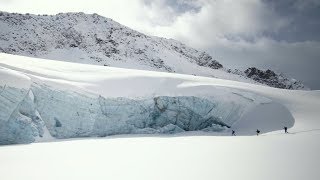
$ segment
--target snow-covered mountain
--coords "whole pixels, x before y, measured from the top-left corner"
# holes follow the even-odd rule
[[[273,79],[257,78],[241,71],[229,70],[222,65],[207,53],[189,47],[175,40],[156,37],[147,36],[120,24],[108,18],[95,14],[90,15],[82,13],[62,13],[55,15],[37,15],[0,12],[0,52],[41,58],[75,62],[89,64],[147,70],[170,72],[189,74],[254,83],[263,84],[274,87],[292,89],[305,89],[305,86],[300,82],[296,80],[284,77],[283,75],[277,75],[278,78],[270,77]],[[273,83],[268,83],[271,81],[277,81]]]

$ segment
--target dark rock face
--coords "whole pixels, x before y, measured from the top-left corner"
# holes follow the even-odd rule
[[[251,67],[244,71],[247,77],[252,78],[257,80],[262,79],[277,79],[277,75],[272,71],[268,69],[269,70],[263,71],[254,67]]]
[[[215,60],[209,55],[205,53],[202,53],[199,58],[199,61],[197,63],[198,65],[203,66],[209,67],[213,69],[218,69],[223,68],[223,65],[219,63],[219,62]]]
[[[303,89],[305,88],[303,84],[300,82],[294,79],[289,79],[282,74],[278,74],[273,71],[268,69],[269,70],[264,71],[254,67],[250,67],[244,71],[244,75],[249,78],[254,80],[257,82],[268,85],[269,86],[284,89]]]

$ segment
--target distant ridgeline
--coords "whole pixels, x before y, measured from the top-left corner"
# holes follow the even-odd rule
[[[247,69],[244,72],[237,69],[233,70],[229,69],[228,72],[236,74],[239,74],[240,76],[244,76],[262,84],[269,85],[267,86],[274,87],[284,89],[303,89],[307,90],[310,89],[306,87],[299,81],[291,78],[286,77],[285,75],[281,73],[279,74],[269,69],[264,71],[259,69],[255,67],[251,67]]]
[[[245,82],[263,84],[273,87],[288,89],[308,89],[299,81],[288,78],[281,74],[277,74],[270,70],[264,71],[258,69],[254,67],[250,68],[245,71],[227,69],[215,59],[211,57],[208,53],[194,49],[172,39],[168,39],[146,35],[131,29],[112,20],[101,16],[97,14],[71,13],[60,13],[56,15],[37,15],[0,12],[0,51],[5,53],[65,61],[69,61],[88,64],[158,71],[181,73],[220,78]]]

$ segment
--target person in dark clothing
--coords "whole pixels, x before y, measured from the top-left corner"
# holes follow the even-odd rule
[[[286,125],[284,128],[286,134],[287,133],[288,133]]]
[[[234,129],[233,131],[232,129],[232,136],[236,136]]]
[[[257,136],[260,134],[260,130],[258,129],[256,130]]]

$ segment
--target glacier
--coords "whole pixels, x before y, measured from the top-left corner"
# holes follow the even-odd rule
[[[253,135],[257,127],[263,132],[279,130],[284,126],[293,127],[294,119],[286,105],[274,100],[271,95],[255,91],[255,85],[223,80],[179,74],[125,69],[81,64],[57,61],[52,61],[5,54],[0,54],[0,144],[16,144],[49,141],[60,139],[87,137],[101,137],[124,134],[177,134],[181,135],[194,134],[230,135],[231,130],[236,130],[239,135]],[[259,86],[273,92],[274,88]],[[280,93],[288,93],[289,91],[284,90]]]
[[[190,131],[223,131],[229,129],[233,123],[240,119],[242,115],[250,109],[267,100],[262,97],[255,97],[256,100],[245,98],[234,92],[230,92],[230,98],[221,98],[212,96],[208,97],[184,96],[163,96],[130,98],[126,97],[104,97],[100,95],[87,93],[81,93],[74,91],[56,89],[45,84],[32,83],[29,89],[21,89],[13,87],[1,86],[0,101],[0,144],[32,143],[43,136],[45,128],[47,128],[51,136],[58,139],[82,137],[101,137],[119,134],[169,134]],[[222,94],[218,91],[226,91],[222,89],[216,89],[216,94]],[[236,101],[230,101],[230,99],[236,99]]]

